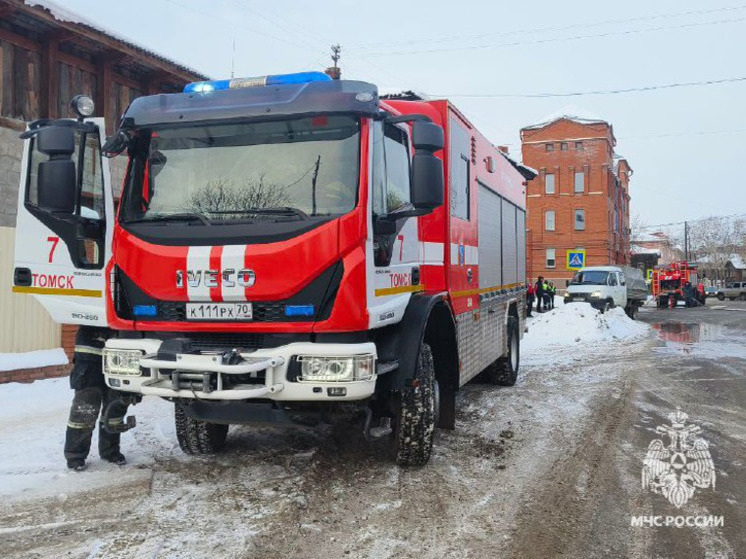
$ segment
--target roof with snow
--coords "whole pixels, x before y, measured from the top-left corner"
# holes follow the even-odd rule
[[[739,270],[746,269],[746,263],[740,255],[734,254],[730,256],[729,261],[734,268]]]
[[[209,79],[209,77],[194,69],[165,57],[136,43],[118,32],[104,27],[82,16],[51,0],[16,0],[10,5],[16,5],[19,11],[12,18],[14,22],[23,27],[29,26],[39,33],[48,31],[41,22],[35,23],[27,17],[24,18],[22,14],[32,13],[39,16],[43,16],[44,12],[48,12],[52,17],[54,22],[58,22],[61,26],[73,29],[77,27],[93,32],[102,38],[108,39],[119,46],[161,63],[167,68],[180,71],[186,81],[197,79]]]
[[[660,250],[642,246],[635,244],[630,245],[630,250],[632,254],[654,254],[661,257],[661,252]]]
[[[548,115],[543,118],[538,122],[522,128],[522,130],[528,130],[542,128],[556,121],[564,119],[583,124],[605,124],[611,126],[609,122],[602,118],[597,116],[582,108],[572,105],[567,105]]]

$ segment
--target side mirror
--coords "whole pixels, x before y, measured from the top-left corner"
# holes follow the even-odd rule
[[[75,138],[73,128],[65,126],[49,126],[39,130],[35,137],[37,148],[40,152],[44,153],[52,159],[69,159],[75,151]]]
[[[444,145],[444,133],[442,127],[430,122],[418,120],[412,123],[412,144],[416,150],[423,150],[433,152],[443,149]]]
[[[40,162],[38,166],[38,206],[50,212],[73,214],[75,210],[76,186],[76,169],[72,157],[75,150],[75,140],[73,128],[64,126],[50,126],[39,131],[36,137],[37,149],[49,157],[47,161]]]
[[[415,209],[431,211],[444,203],[444,186],[443,165],[441,160],[428,151],[415,152],[412,162],[412,181],[411,202]]]

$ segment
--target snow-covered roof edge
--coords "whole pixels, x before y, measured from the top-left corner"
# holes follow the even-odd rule
[[[159,54],[140,45],[128,38],[112,30],[90,20],[50,0],[24,0],[24,4],[30,7],[39,7],[48,11],[56,20],[83,26],[103,34],[124,44],[178,68],[183,71],[193,74],[204,79],[210,79],[208,76],[197,70]]]
[[[498,151],[519,173],[527,180],[531,180],[540,174],[540,173],[536,170],[515,160],[502,150],[498,149]]]
[[[548,115],[535,124],[531,124],[522,128],[522,130],[529,130],[542,128],[559,120],[565,119],[582,124],[605,124],[611,126],[608,121],[574,105],[567,105]]]

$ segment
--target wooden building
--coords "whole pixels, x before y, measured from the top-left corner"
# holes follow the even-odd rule
[[[106,116],[107,132],[111,134],[125,108],[139,95],[180,92],[187,82],[208,79],[204,75],[101,28],[57,3],[46,0],[0,0],[0,311],[0,353],[23,352],[64,346],[69,351],[75,329],[56,326],[32,296],[11,294],[14,231],[23,142],[18,137],[28,121],[40,118],[73,117],[68,103],[77,94],[89,94],[96,102],[95,116]],[[48,375],[50,371],[0,372],[0,381],[28,379]],[[113,160],[114,184],[120,184],[124,166],[122,161]]]

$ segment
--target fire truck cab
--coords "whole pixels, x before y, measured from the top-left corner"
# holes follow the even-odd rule
[[[309,73],[192,83],[181,93],[140,97],[126,110],[115,134],[104,143],[104,124],[86,98],[76,98],[79,120],[34,121],[27,129],[19,200],[14,291],[36,295],[57,322],[108,327],[112,331],[104,352],[104,373],[108,386],[124,393],[158,396],[174,402],[177,437],[185,453],[211,453],[223,447],[229,424],[292,421],[308,413],[351,407],[364,412],[367,438],[388,437],[399,465],[422,465],[429,460],[435,426],[454,429],[456,390],[480,373],[491,382],[508,386],[516,383],[525,307],[525,179],[533,176],[495,149],[448,101],[380,100],[374,84],[331,80],[324,73]],[[128,162],[121,193],[111,188],[107,157],[121,154]]]

